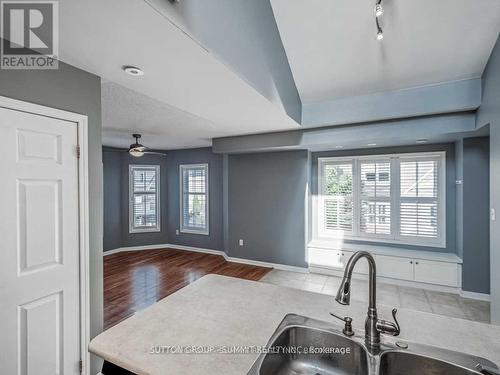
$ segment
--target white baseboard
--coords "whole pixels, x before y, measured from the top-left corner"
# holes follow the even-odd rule
[[[158,244],[156,245],[135,246],[127,247],[122,247],[106,251],[103,252],[103,256],[106,256],[122,252],[133,251],[149,250],[166,248],[172,246],[168,244]]]
[[[461,296],[465,298],[475,299],[476,300],[487,301],[487,302],[491,301],[491,297],[490,294],[488,294],[473,292],[465,291],[461,290],[460,293]]]
[[[196,252],[218,255],[225,257],[226,257],[226,255],[224,251],[211,249],[201,248],[188,246],[173,244],[169,244],[165,246],[173,249],[189,251]]]
[[[273,268],[275,269],[296,272],[305,273],[309,272],[307,268],[286,265],[260,261],[246,259],[242,258],[230,257],[224,253],[225,259],[230,262],[239,263],[258,266]]]

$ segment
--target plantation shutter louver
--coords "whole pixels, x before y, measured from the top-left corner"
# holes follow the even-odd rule
[[[389,159],[384,161],[360,161],[360,233],[379,235],[390,235],[391,231],[391,164]]]
[[[438,238],[438,175],[439,159],[409,160],[402,159],[400,163],[400,235],[404,236],[430,238]]]
[[[324,215],[323,220],[324,226],[324,230],[329,231],[336,230],[352,232],[353,222],[353,165],[351,161],[350,163],[326,164],[323,167],[323,173],[325,181],[323,189]]]

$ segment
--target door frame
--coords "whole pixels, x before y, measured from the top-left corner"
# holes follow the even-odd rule
[[[77,145],[79,146],[78,171],[78,180],[79,230],[79,243],[80,283],[79,287],[80,291],[80,316],[79,320],[80,326],[80,358],[82,362],[82,374],[86,375],[90,375],[90,354],[88,351],[88,345],[90,341],[90,326],[89,255],[89,183],[88,160],[88,117],[85,115],[49,107],[6,97],[0,95],[0,107],[4,108],[63,120],[76,123],[77,125]]]

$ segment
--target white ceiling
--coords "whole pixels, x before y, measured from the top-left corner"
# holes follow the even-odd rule
[[[138,133],[142,135],[141,143],[153,149],[173,149],[181,147],[201,147],[211,144],[211,135],[217,131],[215,125],[209,121],[178,109],[169,105],[111,82],[103,82],[102,87],[102,108],[103,144],[115,147],[123,147],[134,142],[131,133]]]
[[[298,124],[287,116],[283,108],[274,105],[177,27],[143,1],[133,0],[65,0],[60,2],[60,58],[65,62],[101,76],[106,81],[113,82],[138,93],[134,98],[134,93],[111,86],[104,85],[104,135],[105,145],[126,146],[131,142],[116,136],[124,129],[130,133],[139,129],[144,133],[157,136],[147,145],[160,148],[173,148],[203,146],[210,145],[213,137],[255,133],[299,128]],[[121,70],[122,65],[137,65],[145,71],[144,77],[131,77]],[[129,106],[135,101],[148,109],[135,113]]]
[[[384,13],[381,22],[384,32],[384,41],[375,40],[374,0],[270,0],[295,81],[303,103],[321,101],[477,77],[481,76],[500,31],[500,0],[383,0]]]
[[[131,143],[131,132],[141,132],[146,146],[161,149],[210,146],[212,138],[301,128],[298,124],[287,116],[283,107],[272,103],[226,65],[144,0],[65,0],[60,2],[60,60],[103,77],[103,140],[105,145],[125,147]],[[481,76],[500,29],[500,0],[383,0],[385,11],[383,22],[385,38],[382,43],[376,41],[372,0],[271,0],[279,29],[296,84],[303,102],[313,102]],[[131,77],[121,70],[122,65],[137,65],[147,73],[142,77]]]

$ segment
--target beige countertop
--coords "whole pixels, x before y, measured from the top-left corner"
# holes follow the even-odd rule
[[[207,275],[193,283],[104,332],[92,340],[89,346],[90,351],[106,360],[140,375],[245,375],[259,354],[225,354],[221,353],[201,354],[150,354],[152,347],[209,347],[264,346],[286,314],[293,313],[329,322],[343,328],[340,324],[329,315],[330,311],[345,316],[352,316],[355,329],[363,330],[367,305],[353,300],[350,306],[341,306],[330,296],[285,287],[215,275]],[[405,309],[399,309],[398,315],[402,331],[399,338],[484,357],[500,365],[500,326],[496,326]],[[391,306],[378,305],[379,318],[391,320]]]

